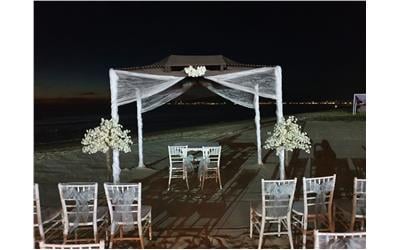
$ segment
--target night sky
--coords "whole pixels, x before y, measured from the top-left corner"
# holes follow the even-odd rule
[[[306,3],[290,2],[222,2],[218,3],[204,2],[172,3],[150,2],[94,2],[90,3],[74,2],[34,2],[34,9],[34,83],[36,99],[79,97],[84,98],[109,97],[108,68],[148,65],[158,61],[171,54],[196,55],[221,54],[238,62],[252,64],[281,65],[283,72],[283,90],[284,100],[351,100],[353,93],[365,93],[365,66],[366,36],[365,31],[366,19],[365,2],[326,2],[322,3],[310,2]]]

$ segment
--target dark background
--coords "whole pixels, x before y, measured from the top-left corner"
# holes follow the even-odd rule
[[[281,65],[283,77],[283,102],[298,101],[343,100],[351,101],[354,93],[365,93],[366,10],[363,2],[149,2],[34,2],[34,41],[35,145],[69,142],[79,143],[86,129],[98,126],[101,117],[110,118],[109,68],[149,65],[171,54],[194,55],[221,54],[240,63],[272,65]],[[178,106],[166,105],[143,115],[144,133],[211,123],[253,119],[255,111],[227,103],[219,106]],[[136,132],[136,108],[134,103],[119,108],[121,124]],[[208,100],[228,102],[197,86],[182,96],[185,100]],[[284,115],[302,112],[311,112],[336,108],[332,105],[284,105]],[[262,105],[261,117],[274,117],[275,105]],[[351,105],[345,108],[351,112]]]
[[[365,93],[365,24],[365,2],[182,2],[35,2],[34,5],[35,99],[76,97],[85,98],[101,97],[109,98],[109,88],[108,69],[112,67],[141,66],[154,63],[171,54],[199,55],[220,54],[239,62],[253,64],[280,65],[283,70],[283,93],[285,101],[300,100],[351,100],[353,93]]]

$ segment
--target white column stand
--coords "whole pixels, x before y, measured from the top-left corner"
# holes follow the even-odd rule
[[[259,165],[263,165],[262,160],[261,141],[260,122],[259,100],[259,85],[257,84],[256,83],[255,90],[254,100],[255,116],[256,133],[257,137],[257,161]]]
[[[145,167],[143,160],[143,136],[142,131],[143,127],[142,118],[142,102],[139,88],[137,88],[136,91],[137,111],[137,117],[138,137],[138,155],[139,159],[138,166],[140,168]]]
[[[276,87],[276,111],[277,121],[282,121],[283,117],[283,113],[282,92],[282,74],[280,65],[275,67]],[[285,157],[284,150],[282,150],[279,154],[280,179],[283,180],[285,177]]]
[[[117,99],[118,89],[117,85],[118,77],[114,70],[110,68],[109,72],[110,80],[111,101],[111,117],[118,122],[119,121],[118,110]],[[120,179],[120,175],[119,156],[119,151],[117,150],[113,150],[113,161],[112,166],[113,176],[113,180],[114,184],[119,183]]]

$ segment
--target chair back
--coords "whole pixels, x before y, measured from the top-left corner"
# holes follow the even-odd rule
[[[366,232],[356,233],[324,233],[317,231],[319,230],[314,230],[314,249],[366,249]]]
[[[39,188],[37,183],[35,183],[33,187],[34,194],[33,199],[33,205],[34,223],[34,227],[38,227],[40,236],[42,238],[39,240],[44,240],[44,235],[43,224],[41,214],[40,198],[39,193]]]
[[[287,180],[261,180],[262,192],[262,211],[263,217],[272,218],[281,218],[289,216],[291,211],[297,182],[297,178]]]
[[[336,174],[332,176],[312,178],[307,178],[303,177],[303,183],[304,213],[307,217],[308,214],[321,214],[319,213],[325,214],[330,211],[332,213],[333,198],[335,186]]]
[[[187,152],[188,146],[168,146],[169,158],[170,169],[171,168],[176,167],[172,164],[177,163],[183,163],[184,158],[188,157],[187,156]],[[182,168],[182,164],[179,164],[175,166],[178,167]]]
[[[74,227],[82,225],[92,225],[96,227],[97,215],[97,205],[98,183],[58,183],[59,192],[62,206],[62,213],[64,226],[67,230],[69,226],[74,225]]]
[[[366,179],[359,179],[355,177],[354,179],[354,183],[353,204],[353,215],[356,217],[365,217],[366,215]]]
[[[203,146],[202,149],[203,158],[205,159],[208,158],[211,166],[208,167],[211,168],[215,165],[218,169],[220,167],[221,151],[221,146],[217,146],[207,147]]]
[[[112,225],[114,226],[125,225],[129,225],[140,224],[141,220],[141,183],[123,184],[118,184],[104,183],[104,187],[108,206]]]
[[[42,249],[105,249],[105,244],[104,240],[102,240],[98,243],[86,244],[50,244],[43,242],[44,241],[39,242],[39,248]]]

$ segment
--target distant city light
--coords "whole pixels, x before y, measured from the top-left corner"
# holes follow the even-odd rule
[[[283,102],[284,105],[331,105],[338,109],[339,106],[348,105],[352,105],[352,101],[344,101],[330,100],[327,100],[323,101],[295,101]],[[179,101],[175,101],[167,103],[167,105],[187,105],[191,106],[200,105],[226,105],[231,103],[223,102],[217,102],[197,101],[192,102],[190,101],[185,101],[187,102]],[[268,101],[264,102],[260,102],[260,105],[275,105],[275,102],[271,101]]]

